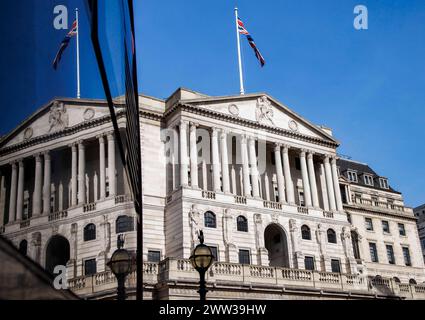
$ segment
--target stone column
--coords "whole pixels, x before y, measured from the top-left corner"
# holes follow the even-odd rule
[[[275,157],[275,161],[277,180],[278,185],[279,201],[282,202],[282,203],[286,201],[285,192],[284,179],[282,166],[281,153],[281,145],[276,143],[274,153]]]
[[[16,219],[16,205],[17,203],[16,199],[17,195],[17,182],[18,178],[17,165],[16,163],[12,163],[11,166],[12,166],[11,187],[10,193],[9,210],[9,218],[8,222],[14,222]]]
[[[289,146],[284,145],[282,150],[283,160],[284,173],[286,188],[287,196],[287,200],[289,204],[295,204],[295,199],[294,188],[291,175],[289,159]]]
[[[218,129],[213,127],[212,132],[212,140],[211,138],[212,146],[212,156],[213,178],[213,189],[216,193],[221,191],[220,170],[219,152],[218,139]]]
[[[76,206],[78,201],[77,199],[78,197],[78,170],[77,165],[78,167],[78,161],[77,146],[78,145],[74,144],[71,146],[72,152],[72,158],[71,179],[71,206]]]
[[[255,139],[251,137],[249,140],[249,157],[251,169],[251,179],[253,195],[254,198],[260,198],[259,187],[258,180],[258,176],[257,157],[255,147]]]
[[[232,190],[232,194],[236,195],[237,193],[237,189],[236,172],[235,168],[232,164],[231,171],[231,178],[232,182],[231,180]]]
[[[80,142],[79,144],[78,161],[78,205],[82,205],[86,204],[85,177],[85,147],[84,142]]]
[[[306,160],[306,151],[302,150],[300,154],[301,171],[302,175],[303,188],[304,194],[305,204],[308,208],[312,206],[311,195],[310,187],[310,183],[308,175]]]
[[[42,195],[43,187],[42,185],[43,181],[42,174],[42,160],[40,155],[36,155],[35,158],[35,180],[34,184],[33,201],[33,216],[37,216],[41,215],[42,211]]]
[[[179,126],[180,130],[180,185],[183,187],[188,187],[188,171],[187,140],[187,131],[188,123],[185,121],[181,121]]]
[[[320,163],[320,173],[319,171],[321,187],[323,203],[323,208],[325,211],[329,211],[329,199],[327,189],[326,181],[324,164],[322,163]]]
[[[269,177],[267,173],[267,171],[264,176],[264,187],[266,200],[269,201],[271,200],[270,193],[270,182]]]
[[[324,161],[327,188],[328,192],[329,206],[331,211],[335,211],[336,210],[336,206],[334,190],[334,186],[333,181],[331,168],[329,160],[329,156],[325,156]]]
[[[293,267],[297,269],[299,269],[303,268],[303,256],[302,252],[299,251],[299,247],[298,246],[300,241],[299,238],[299,230],[297,225],[297,221],[294,219],[290,219],[289,222],[290,237],[292,246],[293,260]]]
[[[51,209],[50,205],[51,193],[51,160],[49,152],[44,153],[44,172],[43,193],[43,214],[47,215],[49,214]]]
[[[194,123],[190,123],[190,166],[191,180],[191,184],[192,188],[197,189],[199,188],[198,175],[198,161],[197,140],[197,129],[198,125]]]
[[[109,188],[109,197],[115,197],[117,194],[116,173],[116,169],[115,148],[115,136],[113,132],[107,136],[108,144],[108,166]]]
[[[336,159],[335,157],[332,157],[331,164],[331,168],[333,180],[335,196],[336,204],[336,209],[339,211],[343,211],[342,197],[341,194],[339,184],[339,178],[337,170]]]
[[[241,154],[242,162],[243,182],[243,193],[241,193],[245,196],[251,196],[251,190],[249,172],[249,163],[247,145],[247,140],[246,136],[243,136],[241,140]]]
[[[226,193],[230,193],[230,189],[229,168],[228,152],[227,139],[227,132],[224,130],[222,130],[221,135],[220,148],[221,146],[221,156],[222,172],[223,188],[223,192]]]
[[[315,168],[313,160],[313,153],[309,152],[307,156],[307,162],[308,166],[309,178],[311,189],[311,193],[312,203],[314,208],[319,208],[319,203],[317,185],[315,170]]]
[[[17,195],[16,208],[16,219],[17,221],[21,221],[23,217],[23,212],[24,192],[25,173],[25,169],[24,164],[22,159],[19,163],[18,185]]]
[[[203,190],[208,190],[208,186],[207,165],[205,160],[203,160],[202,163],[202,186]]]
[[[105,140],[103,135],[102,135],[100,136],[99,137],[99,163],[100,167],[99,168],[100,188],[100,199],[105,199],[106,197],[106,169],[105,158],[106,160],[105,151]]]

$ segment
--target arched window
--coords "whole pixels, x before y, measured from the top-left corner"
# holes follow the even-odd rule
[[[26,240],[22,240],[19,245],[19,252],[23,255],[27,255],[28,242]]]
[[[416,280],[412,279],[410,279],[409,282],[409,284],[414,285],[418,284],[417,283]]]
[[[95,240],[96,238],[96,226],[93,224],[88,224],[84,229],[84,239],[85,243],[87,241]]]
[[[209,211],[204,214],[204,219],[205,227],[211,228],[215,228],[217,227],[216,220],[216,216],[213,212]]]
[[[393,277],[394,282],[397,283],[401,283],[400,279],[397,277]]]
[[[121,216],[117,218],[116,223],[116,233],[123,233],[127,232],[134,231],[134,220],[132,217],[128,216]]]
[[[327,234],[328,242],[331,243],[337,243],[337,241],[336,232],[332,229],[328,229]]]
[[[302,239],[307,240],[311,240],[311,233],[310,228],[306,225],[304,225],[301,227]]]
[[[244,216],[240,216],[238,217],[237,218],[237,230],[243,232],[248,232],[248,221]]]

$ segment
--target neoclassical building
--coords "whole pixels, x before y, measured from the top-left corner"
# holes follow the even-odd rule
[[[166,100],[140,95],[140,108],[144,205],[144,296],[149,299],[196,299],[198,275],[188,260],[197,241],[197,233],[201,229],[217,260],[207,275],[210,299],[276,299],[425,298],[425,271],[413,210],[404,206],[402,195],[391,188],[386,178],[379,176],[366,165],[337,158],[339,142],[333,137],[331,129],[313,124],[265,93],[240,96],[212,97],[185,89],[179,89]],[[105,102],[96,100],[56,99],[37,111],[0,142],[0,231],[23,252],[52,273],[57,265],[66,265],[69,287],[81,297],[97,299],[114,297],[116,281],[105,265],[115,249],[118,235],[125,234],[125,248],[136,251],[135,213],[124,169],[119,158],[108,108]],[[124,100],[116,99],[119,127],[125,131]],[[131,296],[134,292],[136,274],[132,272],[127,281]],[[375,227],[370,231],[370,219]]]

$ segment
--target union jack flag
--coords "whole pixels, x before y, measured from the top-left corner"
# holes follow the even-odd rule
[[[78,34],[78,32],[77,21],[74,21],[74,22],[71,29],[66,36],[62,42],[53,62],[53,66],[54,70],[57,70],[58,65],[61,60],[63,53],[68,46],[69,46],[70,40]]]
[[[239,33],[245,35],[249,35],[249,33],[246,29],[244,25],[244,24],[240,18],[238,18],[238,27]]]
[[[240,34],[246,35],[248,41],[255,54],[261,65],[261,67],[264,67],[265,63],[265,60],[261,53],[257,47],[254,41],[254,40],[245,27],[245,26],[241,19],[239,17],[238,20],[238,29]]]

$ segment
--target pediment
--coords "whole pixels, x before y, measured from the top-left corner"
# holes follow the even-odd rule
[[[230,97],[217,100],[209,99],[204,101],[196,100],[182,102],[189,103],[193,105],[236,117],[268,126],[282,129],[314,138],[336,143],[338,143],[330,134],[318,126],[313,124],[274,99],[264,94],[260,95],[255,95],[236,97]]]
[[[91,120],[109,115],[109,110],[106,105],[104,106],[98,103],[94,104],[82,101],[68,101],[54,100],[40,109],[23,122],[17,128],[4,138],[1,144],[1,147],[6,147],[18,144],[42,136],[49,135]]]

